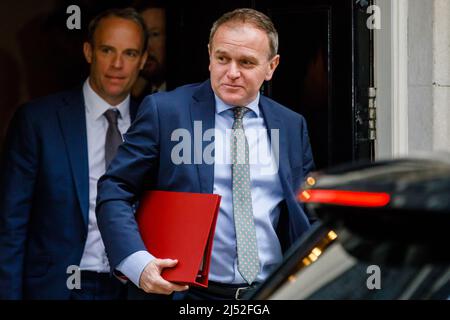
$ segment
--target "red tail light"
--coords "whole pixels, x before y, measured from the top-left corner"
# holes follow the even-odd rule
[[[298,196],[299,200],[306,203],[318,203],[338,205],[364,207],[382,207],[387,205],[390,200],[390,195],[386,193],[363,192],[336,190],[324,190],[317,189],[313,190],[303,190]]]

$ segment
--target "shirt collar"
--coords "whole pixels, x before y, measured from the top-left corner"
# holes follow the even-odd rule
[[[97,120],[109,109],[117,109],[120,114],[120,118],[124,119],[129,117],[130,94],[119,104],[115,106],[113,106],[108,103],[99,96],[92,88],[89,82],[89,77],[85,82],[83,86],[83,92],[85,103],[87,113],[92,119]]]
[[[229,105],[224,102],[215,94],[215,99],[216,113],[219,114],[224,112],[234,107],[234,106]],[[260,94],[258,91],[257,97],[247,105],[245,107],[249,109],[255,113],[258,118],[260,116],[259,103]]]
[[[165,80],[164,82],[159,85],[160,86],[152,85],[151,92],[155,92],[153,93],[159,92],[163,92],[167,91],[167,88]]]

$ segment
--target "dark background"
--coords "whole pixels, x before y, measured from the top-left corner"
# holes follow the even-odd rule
[[[167,51],[168,89],[188,83],[204,81],[209,76],[207,46],[210,28],[213,22],[225,12],[240,7],[253,7],[269,15],[273,20],[279,32],[281,61],[273,80],[262,87],[263,93],[305,116],[308,124],[314,156],[319,169],[345,162],[371,158],[370,143],[367,139],[367,106],[365,93],[370,83],[370,34],[364,27],[364,8],[354,0],[300,0],[296,1],[276,0],[232,0],[203,3],[197,0],[185,1],[167,1]],[[88,67],[82,54],[82,45],[89,20],[99,12],[108,8],[129,6],[132,2],[127,0],[89,1],[43,0],[39,2],[29,0],[5,1],[0,4],[0,71],[0,147],[4,138],[10,118],[18,106],[32,99],[79,85],[88,76]],[[70,14],[66,13],[67,6],[77,4],[81,9],[82,30],[67,30],[66,21]]]

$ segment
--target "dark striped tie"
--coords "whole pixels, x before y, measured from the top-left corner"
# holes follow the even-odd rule
[[[108,109],[104,114],[108,122],[108,127],[106,135],[105,144],[105,168],[107,169],[109,165],[115,156],[119,145],[123,142],[121,133],[118,128],[118,117],[120,116],[120,112],[116,109]]]

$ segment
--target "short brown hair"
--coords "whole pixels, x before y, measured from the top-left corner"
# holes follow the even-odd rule
[[[219,19],[215,21],[211,29],[209,39],[209,45],[212,46],[212,41],[215,34],[218,28],[222,25],[229,22],[236,22],[249,23],[266,33],[268,37],[270,50],[270,54],[269,58],[273,57],[277,54],[278,50],[278,33],[273,23],[269,17],[262,13],[256,10],[248,8],[242,8],[223,14]]]
[[[136,23],[140,28],[142,32],[142,40],[143,45],[141,54],[146,52],[148,41],[148,32],[145,23],[140,15],[135,9],[131,8],[114,8],[102,12],[92,19],[89,24],[88,29],[88,42],[94,47],[94,38],[95,32],[99,24],[103,19],[111,17],[116,17],[124,19],[129,20]]]
[[[131,7],[135,8],[136,11],[140,13],[148,9],[166,9],[166,4],[164,3],[168,1],[166,0],[136,0],[132,3]]]

